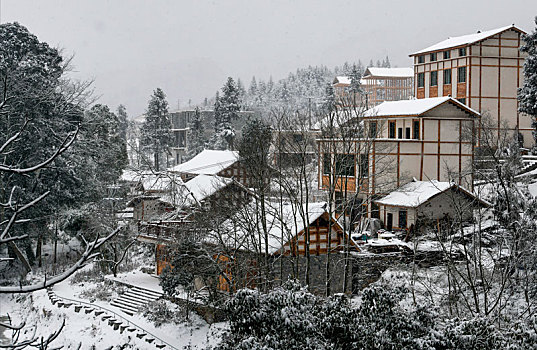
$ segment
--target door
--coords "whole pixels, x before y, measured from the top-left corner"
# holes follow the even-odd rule
[[[387,213],[387,223],[386,227],[387,231],[392,231],[393,225],[393,214],[391,213]]]
[[[399,213],[399,228],[404,229],[406,229],[407,225],[407,211],[405,210],[400,210]]]

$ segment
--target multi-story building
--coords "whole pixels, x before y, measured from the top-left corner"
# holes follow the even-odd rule
[[[524,139],[524,146],[529,147],[532,143],[530,117],[518,113],[517,89],[523,84],[523,70],[524,54],[519,51],[525,32],[513,25],[496,29],[463,36],[449,38],[436,44],[410,54],[414,61],[415,89],[415,96],[419,99],[443,96],[451,96],[471,108],[480,112],[483,117],[490,116],[493,123],[485,128],[493,132],[499,138],[501,130],[505,128],[514,133],[516,129],[521,133]],[[478,132],[479,140],[482,132],[486,129],[479,128]]]
[[[478,112],[450,97],[439,97],[416,100],[392,101],[383,103],[365,112],[358,123],[363,131],[352,138],[331,137],[318,139],[319,168],[318,172],[320,189],[334,188],[336,192],[336,200],[345,192],[356,195],[360,199],[367,202],[369,212],[376,209],[370,207],[371,200],[415,179],[425,181],[433,179],[440,181],[451,181],[472,189],[473,135],[474,123],[480,116]]]
[[[360,81],[360,87],[362,92],[357,93],[353,96],[351,90],[351,79],[346,76],[337,76],[333,82],[334,93],[336,97],[336,101],[344,107],[360,106],[366,109],[373,107],[385,101],[396,101],[409,99],[413,97],[413,82],[414,72],[412,68],[388,68],[368,67]]]
[[[172,127],[171,131],[172,133],[172,146],[169,147],[175,164],[181,164],[184,160],[188,147],[188,132],[190,123],[195,113],[195,110],[186,110],[171,112],[170,116]],[[201,119],[204,121],[213,120],[214,118],[214,111],[210,110],[200,110]]]

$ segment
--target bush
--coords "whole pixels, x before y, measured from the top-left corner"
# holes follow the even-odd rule
[[[175,304],[165,300],[157,300],[147,304],[142,310],[143,316],[153,323],[158,327],[165,323],[174,323],[178,324],[184,322],[186,319],[186,312],[182,308]]]

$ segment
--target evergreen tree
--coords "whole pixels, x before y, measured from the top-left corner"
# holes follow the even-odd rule
[[[374,64],[372,59],[371,59],[368,65],[368,67],[374,67]]]
[[[126,109],[127,108],[123,105],[121,103],[118,107],[117,111],[117,115],[119,123],[118,127],[119,129],[119,133],[120,137],[124,139],[126,142],[127,138],[127,131],[129,127],[128,115]]]
[[[383,59],[383,64],[382,66],[386,68],[391,68],[391,64],[390,63],[389,58],[387,55],[384,61]]]
[[[216,96],[215,107],[215,134],[213,137],[211,144],[214,149],[232,149],[235,136],[235,131],[232,125],[232,121],[239,119],[239,112],[241,108],[241,103],[238,89],[233,79],[230,76],[222,89],[222,97]]]
[[[168,104],[164,92],[158,87],[153,93],[149,101],[146,115],[146,119],[141,128],[141,143],[153,154],[154,160],[154,166],[157,172],[161,170],[161,164],[160,159],[163,154],[168,154],[168,147],[171,141],[170,133],[171,125],[168,109]]]
[[[252,97],[256,95],[258,91],[257,83],[255,77],[256,76],[253,76],[251,81],[250,86],[248,90],[248,92]]]
[[[518,90],[519,107],[519,111],[528,115],[532,118],[533,135],[536,146],[534,146],[534,153],[537,153],[537,28],[532,32],[524,37],[524,44],[520,50],[528,54],[527,58],[525,60],[523,69],[524,75],[524,85]],[[537,16],[534,20],[537,26]]]
[[[206,142],[204,138],[204,126],[202,118],[200,111],[198,107],[196,107],[194,115],[190,121],[188,135],[189,133],[188,140],[189,140],[187,157],[190,159],[202,151],[203,151]]]

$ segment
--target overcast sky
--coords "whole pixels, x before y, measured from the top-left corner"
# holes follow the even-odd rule
[[[272,75],[275,81],[300,67],[323,64],[331,67],[360,59],[365,63],[388,56],[393,66],[410,66],[409,53],[428,46],[445,38],[515,24],[526,31],[535,30],[534,18],[537,14],[537,0],[485,0],[415,1],[411,0],[353,1],[334,0],[328,1],[301,0],[297,1],[217,0],[212,1],[144,0],[1,0],[1,22],[18,22],[24,25],[41,40],[75,55],[76,76],[84,79],[93,78],[95,90],[100,97],[99,102],[107,104],[114,109],[122,102],[132,116],[143,113],[153,89],[160,86],[167,94],[171,109],[177,109],[178,99],[184,108],[191,98],[194,104],[214,94],[223,84],[227,76],[238,77],[248,86],[253,75],[265,79]]]

